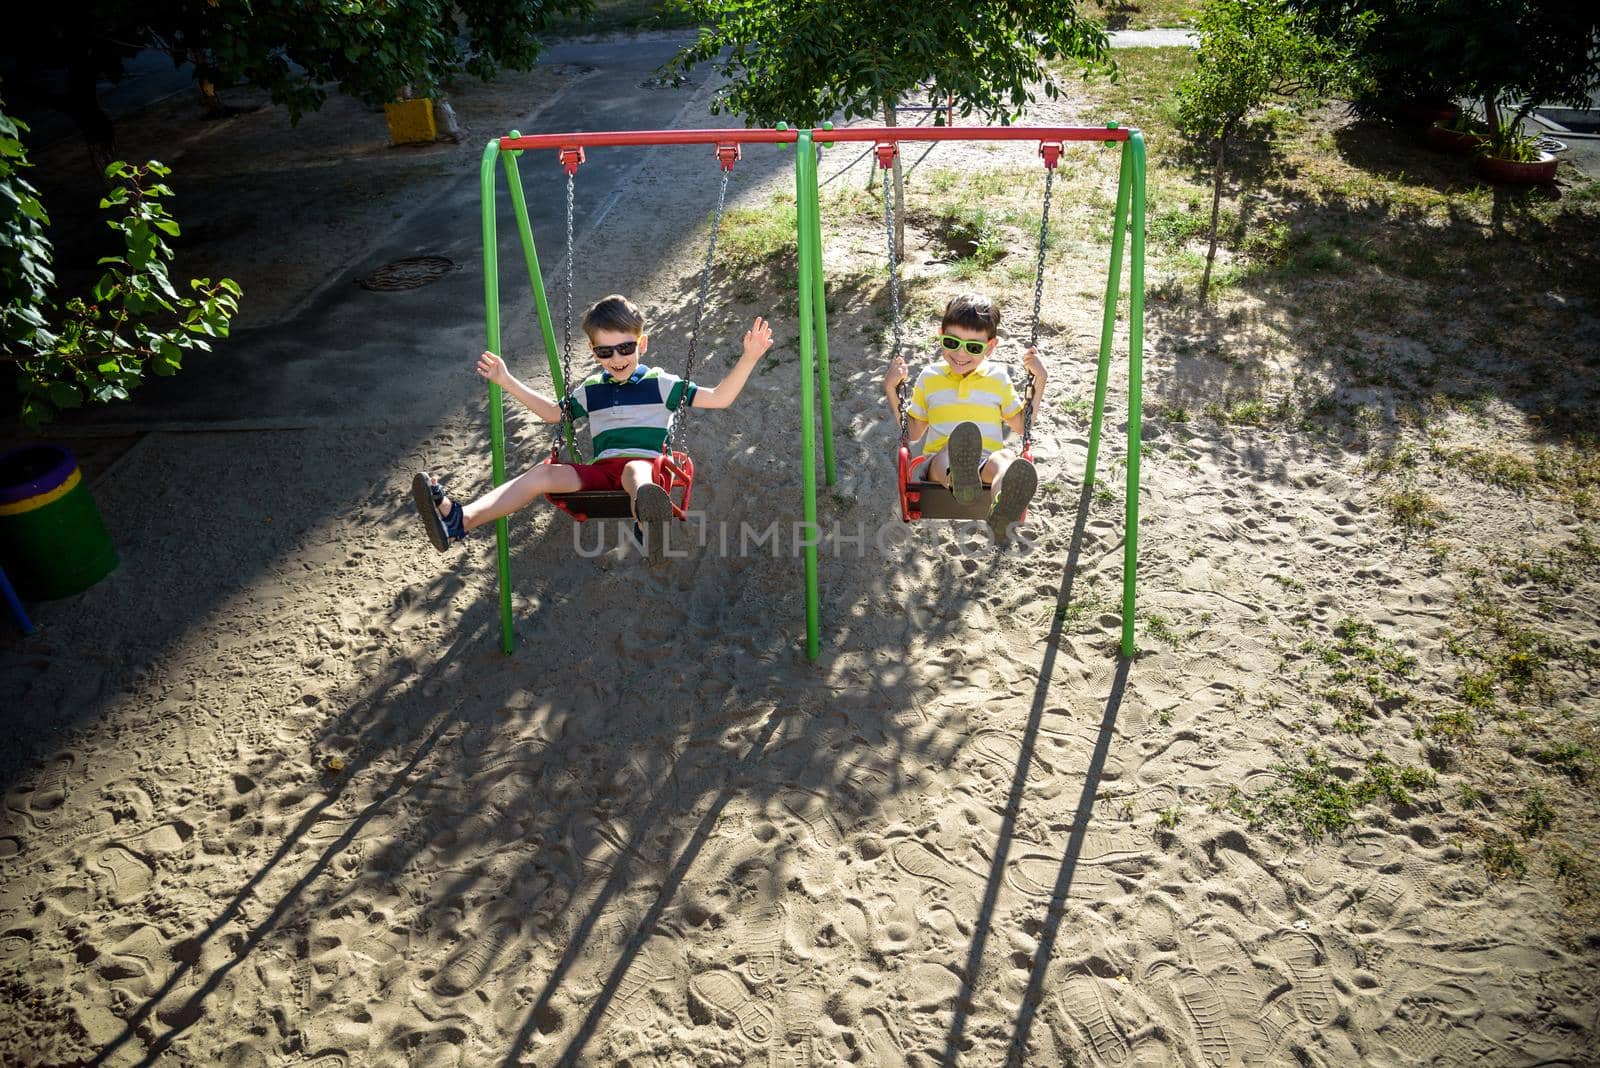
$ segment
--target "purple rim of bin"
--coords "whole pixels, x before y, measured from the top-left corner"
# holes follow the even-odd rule
[[[77,466],[76,459],[70,451],[63,447],[52,445],[29,445],[0,455],[0,478],[9,463],[16,458],[33,452],[46,452],[55,454],[60,458],[45,474],[26,482],[15,484],[0,484],[0,504],[16,503],[50,491],[65,483]]]

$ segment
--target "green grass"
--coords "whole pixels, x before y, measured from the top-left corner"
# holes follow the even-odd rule
[[[1254,798],[1238,797],[1231,806],[1253,823],[1273,822],[1295,827],[1312,838],[1345,832],[1356,824],[1358,812],[1367,805],[1412,805],[1417,792],[1433,788],[1437,781],[1432,772],[1414,766],[1393,764],[1380,750],[1369,755],[1359,779],[1350,768],[1335,768],[1324,753],[1312,748],[1306,751],[1303,765],[1277,764],[1278,781]]]
[[[1408,534],[1432,531],[1448,516],[1442,504],[1433,496],[1422,490],[1414,488],[1406,488],[1384,495],[1380,501],[1393,522]]]
[[[1519,878],[1525,875],[1527,870],[1527,859],[1514,840],[1507,836],[1498,836],[1483,846],[1482,856],[1485,866],[1491,877],[1498,879]]]
[[[793,200],[775,194],[765,209],[730,209],[725,212],[723,226],[718,245],[719,266],[734,271],[775,268],[788,265],[796,255],[796,220]]]
[[[1555,822],[1555,812],[1542,788],[1535,786],[1527,792],[1523,805],[1518,815],[1518,825],[1524,839],[1531,839],[1549,830]]]

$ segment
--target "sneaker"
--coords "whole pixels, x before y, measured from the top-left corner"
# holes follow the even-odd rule
[[[636,531],[642,527],[646,557],[651,566],[659,565],[663,561],[668,520],[672,517],[671,501],[666,492],[659,486],[652,483],[640,487],[635,496]]]
[[[1037,488],[1037,471],[1029,460],[1019,458],[1008,466],[1002,478],[998,494],[989,516],[989,524],[996,544],[1004,543],[1008,538],[1013,525],[1020,522]]]
[[[949,472],[952,494],[959,504],[971,504],[976,500],[982,489],[980,466],[983,446],[982,435],[975,423],[963,422],[954,429],[948,441]]]
[[[419,472],[414,476],[412,488],[413,499],[430,541],[439,552],[446,552],[452,542],[463,542],[466,536],[462,511],[459,503],[452,501],[449,516],[440,516],[437,506],[445,500],[445,489],[426,472]]]

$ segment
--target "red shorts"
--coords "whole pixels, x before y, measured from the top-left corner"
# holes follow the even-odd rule
[[[571,465],[578,475],[580,482],[580,491],[593,491],[620,490],[622,486],[622,472],[629,463],[641,461],[647,463],[653,463],[651,459],[639,457],[613,457],[599,460],[589,464],[577,464]]]

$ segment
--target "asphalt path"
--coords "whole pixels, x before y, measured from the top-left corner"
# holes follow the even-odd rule
[[[132,403],[81,413],[96,432],[210,425],[227,428],[436,423],[441,405],[459,398],[462,381],[471,387],[470,356],[485,339],[479,171],[475,165],[430,196],[420,200],[361,257],[335,275],[298,315],[286,322],[235,332],[212,358],[189,361],[180,376],[147,380]],[[647,85],[652,74],[690,38],[642,37],[556,44],[542,62],[587,68],[517,126],[526,133],[673,127],[709,72],[677,90]],[[562,265],[564,242],[564,178],[552,154],[524,154],[520,165],[547,288]],[[575,208],[579,232],[605,216],[648,157],[637,149],[590,149],[576,185]],[[520,328],[512,310],[532,304],[510,199],[499,176],[498,227],[503,320],[509,333]],[[461,267],[421,290],[369,292],[354,283],[382,264],[417,255],[445,256]]]

